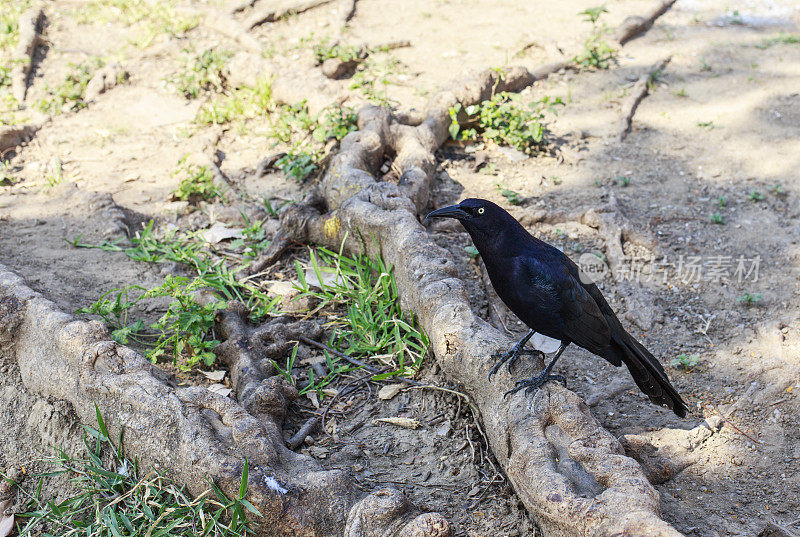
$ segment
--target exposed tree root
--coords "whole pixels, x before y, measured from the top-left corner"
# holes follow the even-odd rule
[[[86,86],[85,97],[85,101],[91,101],[97,98],[101,94],[107,91],[128,78],[129,74],[119,63],[113,62],[96,71],[92,78]]]
[[[234,40],[245,49],[260,55],[263,51],[263,47],[259,41],[252,35],[236,20],[228,14],[211,10],[205,19],[205,24],[210,28]]]
[[[519,68],[508,69],[501,80],[494,71],[486,71],[433,97],[424,121],[416,127],[400,124],[384,109],[366,106],[359,114],[359,130],[345,137],[318,189],[328,212],[307,206],[290,208],[282,216],[283,232],[298,240],[338,247],[343,241],[346,250],[379,253],[393,266],[404,308],[414,311],[428,335],[441,369],[475,401],[485,422],[489,443],[523,502],[548,536],[629,534],[643,536],[676,536],[681,535],[658,517],[658,494],[650,485],[638,464],[623,455],[622,446],[594,420],[586,406],[572,393],[555,384],[548,385],[529,400],[520,393],[507,400],[502,396],[512,380],[504,371],[490,384],[486,380],[494,352],[506,349],[513,342],[472,313],[464,286],[448,253],[434,245],[416,218],[427,206],[435,168],[433,153],[448,137],[449,108],[457,102],[465,106],[483,101],[494,91],[519,91],[540,77],[563,67],[563,63],[534,72]],[[401,171],[396,183],[376,181],[376,173],[387,155],[394,155],[393,167]],[[616,221],[610,216],[598,218],[600,224]]]
[[[286,6],[276,8],[274,3],[265,1],[256,3],[253,8],[253,12],[247,18],[244,23],[244,26],[248,31],[262,24],[273,22],[280,20],[294,14],[299,14],[304,12],[333,2],[335,0],[305,0]]]
[[[41,33],[44,21],[44,13],[41,7],[33,7],[22,14],[19,21],[19,42],[13,54],[15,65],[12,75],[12,94],[19,104],[23,102],[27,93],[28,81],[32,66],[35,49],[42,42]]]
[[[670,61],[672,57],[668,56],[652,66],[638,79],[633,88],[631,93],[622,104],[617,136],[620,141],[624,140],[630,130],[633,117],[638,106],[648,93],[651,85],[655,81],[657,77]]]
[[[341,19],[341,27],[346,27],[356,14],[358,0],[345,0],[345,8],[343,11]]]
[[[258,535],[337,536],[356,537],[401,536],[440,537],[450,533],[446,522],[439,514],[420,514],[396,491],[382,489],[357,502],[357,495],[343,471],[321,469],[313,459],[289,450],[280,433],[287,402],[297,395],[294,388],[277,377],[268,378],[245,371],[245,365],[252,356],[244,341],[260,340],[268,354],[270,344],[283,345],[294,327],[273,325],[254,331],[245,328],[234,310],[220,325],[229,329],[230,340],[221,352],[237,375],[235,383],[239,397],[246,400],[258,419],[232,400],[200,387],[173,388],[154,367],[137,353],[110,340],[109,334],[100,323],[79,321],[57,310],[52,303],[24,285],[21,279],[0,265],[0,349],[18,362],[25,387],[40,395],[70,402],[83,424],[95,424],[95,403],[101,409],[114,439],[122,431],[126,456],[137,460],[143,469],[164,471],[197,495],[207,489],[210,478],[230,497],[236,494],[245,457],[250,465],[248,498],[264,516],[258,520]]]
[[[13,125],[11,126],[4,126],[0,127],[0,159],[5,153],[29,140],[39,130],[40,125]]]
[[[638,435],[623,435],[620,439],[627,453],[641,463],[651,483],[658,484],[663,483],[673,478],[684,469],[696,462],[698,455],[694,450],[723,427],[723,419],[719,416],[712,416],[691,430],[675,429],[663,429]]]
[[[674,4],[676,0],[660,0],[648,13],[643,16],[633,16],[626,18],[624,22],[616,29],[615,38],[620,45],[624,45],[629,41],[637,37],[647,31],[653,24],[655,20],[665,13]]]

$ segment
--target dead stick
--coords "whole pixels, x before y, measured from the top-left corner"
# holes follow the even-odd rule
[[[722,414],[715,404],[711,403],[712,407],[717,411],[722,419],[727,423],[732,426],[735,430],[755,443],[759,444],[763,444],[763,442],[753,438],[748,434],[743,431]]]
[[[298,431],[288,442],[289,449],[295,450],[303,443],[305,439],[319,424],[319,420],[315,417],[310,417]]]
[[[634,16],[626,18],[618,28],[615,37],[617,41],[620,45],[624,45],[629,41],[647,31],[653,24],[656,19],[665,13],[674,4],[676,0],[662,0],[656,4],[646,16]]]
[[[623,103],[621,109],[621,117],[619,123],[618,137],[620,141],[624,140],[630,130],[633,117],[638,106],[648,93],[652,83],[669,62],[672,58],[668,56],[650,67],[645,74],[641,75],[635,84],[632,93]]]
[[[373,376],[386,371],[379,370],[355,358],[349,356],[326,345],[303,336],[299,336],[298,340],[304,343],[329,352],[345,360],[353,365],[360,367],[367,371],[371,372]],[[422,384],[420,383],[402,376],[398,376],[397,379],[413,386],[419,386]]]

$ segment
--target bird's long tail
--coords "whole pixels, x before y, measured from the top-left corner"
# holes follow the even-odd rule
[[[620,349],[619,355],[628,368],[636,384],[649,398],[653,403],[668,407],[679,417],[685,417],[687,409],[686,404],[670,382],[663,367],[655,357],[640,343],[631,335],[624,331],[620,334],[614,336],[614,340]]]

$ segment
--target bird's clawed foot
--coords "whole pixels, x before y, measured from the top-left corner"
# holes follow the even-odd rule
[[[500,356],[499,360],[492,368],[488,376],[489,381],[492,377],[504,363],[508,363],[507,367],[510,374],[514,364],[520,355],[538,355],[544,358],[545,354],[537,350],[527,350],[523,348],[524,344],[523,345],[517,344],[511,350]],[[496,358],[499,355],[495,355]]]
[[[550,380],[555,380],[561,382],[566,388],[566,379],[563,375],[555,374],[549,374],[548,369],[538,375],[529,379],[524,379],[516,382],[516,387],[504,394],[505,398],[525,388],[525,395],[529,395],[533,393]]]

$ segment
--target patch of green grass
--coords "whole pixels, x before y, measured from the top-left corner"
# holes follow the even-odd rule
[[[272,100],[271,79],[266,78],[259,81],[255,87],[243,87],[222,95],[217,96],[202,106],[198,112],[195,121],[202,125],[212,124],[217,125],[230,123],[236,121],[243,121],[256,118],[266,117],[272,110],[274,106]]]
[[[224,201],[224,196],[220,189],[214,182],[214,176],[211,170],[206,166],[200,166],[192,164],[187,164],[186,157],[180,161],[178,166],[171,176],[179,176],[183,177],[178,187],[172,193],[173,198],[178,200],[187,201],[191,204],[196,204],[202,200],[210,201],[218,198]]]
[[[629,186],[631,179],[630,177],[620,175],[616,177],[616,178],[618,185],[624,188],[625,187]]]
[[[709,72],[713,70],[711,65],[706,61],[705,57],[701,57],[700,60],[700,71],[705,72]]]
[[[237,244],[232,244],[226,249],[220,245],[212,246],[207,244],[198,233],[180,233],[176,231],[157,233],[154,229],[154,224],[151,220],[145,227],[130,239],[131,246],[126,248],[120,247],[117,242],[107,241],[97,245],[82,243],[80,236],[68,242],[76,247],[97,248],[111,252],[122,252],[133,260],[151,263],[170,262],[180,263],[192,268],[205,287],[218,291],[219,299],[240,301],[249,309],[252,320],[261,319],[275,314],[279,298],[271,298],[258,286],[251,283],[246,279],[237,276],[261,250],[269,246],[269,242],[255,237],[251,239],[247,237]]]
[[[519,205],[525,200],[519,193],[497,184],[496,187],[501,195],[506,198],[509,203],[513,205]]]
[[[410,376],[417,370],[427,352],[429,342],[427,336],[416,327],[413,317],[401,310],[396,284],[392,269],[379,257],[373,258],[363,255],[351,257],[323,248],[309,250],[309,266],[303,266],[299,261],[295,262],[301,296],[312,296],[320,302],[314,311],[330,311],[329,320],[335,328],[328,345],[353,358],[376,359],[391,370],[376,376],[376,380],[395,376]],[[315,281],[309,282],[308,274],[313,274]],[[342,309],[346,310],[344,314],[336,314]]]
[[[187,371],[202,362],[205,366],[212,366],[216,360],[213,350],[219,342],[211,336],[217,310],[225,308],[225,302],[219,300],[201,304],[195,300],[195,292],[209,286],[204,278],[191,279],[169,275],[161,286],[147,290],[139,286],[132,285],[106,292],[95,302],[87,307],[79,309],[76,313],[99,315],[111,330],[114,340],[126,345],[133,341],[147,348],[146,357],[154,363],[169,353],[172,357],[173,364]],[[171,298],[170,303],[166,312],[159,320],[149,326],[150,331],[146,331],[144,322],[140,319],[133,321],[129,320],[129,310],[139,302],[160,298]],[[139,293],[134,297],[134,291]]]
[[[727,206],[727,199],[725,196],[721,196],[717,198],[716,197],[715,203],[718,208],[721,209]]]
[[[168,81],[172,83],[177,91],[188,99],[193,99],[208,91],[221,92],[225,90],[225,80],[224,73],[226,61],[232,56],[231,52],[220,49],[210,48],[199,52],[184,51],[186,55],[182,69],[173,75]]]
[[[141,0],[95,0],[76,10],[74,15],[79,23],[119,23],[135,28],[137,32],[137,37],[131,41],[139,48],[145,48],[150,45],[157,36],[165,33],[179,38],[199,24],[199,16],[192,14],[188,15],[176,8],[178,2],[174,0],[157,1]]]
[[[156,536],[189,537],[199,536],[242,537],[253,532],[245,513],[262,516],[246,498],[249,466],[245,460],[238,496],[231,500],[212,481],[204,493],[192,498],[186,489],[157,471],[142,476],[137,462],[127,459],[121,451],[122,433],[115,447],[100,413],[96,408],[98,428],[85,427],[84,445],[85,453],[81,456],[71,456],[59,449],[57,457],[46,460],[52,467],[52,471],[31,477],[37,480],[37,487],[31,493],[19,486],[26,511],[17,514],[17,536],[24,537],[36,535],[57,535],[61,537],[91,537]],[[40,497],[46,481],[58,475],[68,475],[73,486],[69,496],[63,499],[45,501]]]
[[[759,191],[755,189],[751,189],[747,195],[747,199],[752,202],[759,202],[764,200],[765,198],[764,194]]]
[[[670,360],[670,366],[679,369],[690,370],[697,366],[700,360],[700,356],[696,355],[679,354],[677,357]]]
[[[46,88],[49,95],[36,103],[36,108],[45,113],[56,115],[66,111],[76,111],[86,107],[85,96],[86,87],[97,69],[103,66],[103,61],[96,56],[78,64],[68,63],[70,70],[61,84],[54,88]]]
[[[742,295],[736,298],[736,301],[747,306],[751,306],[755,305],[761,301],[762,295],[759,293],[747,293],[747,292]]]
[[[556,106],[565,104],[560,98],[545,97],[541,100],[532,102],[525,106],[521,103],[519,95],[502,92],[476,106],[469,106],[463,109],[467,119],[463,123],[458,120],[462,113],[462,106],[458,103],[450,110],[451,122],[449,130],[452,139],[476,139],[479,134],[486,140],[490,140],[500,145],[506,145],[528,154],[533,154],[544,149],[546,129],[545,124],[546,112],[556,113]]]
[[[697,126],[700,127],[705,128],[709,130],[713,130],[716,127],[713,121],[707,121],[705,122],[697,122]]]
[[[800,34],[786,33],[782,33],[775,37],[762,39],[762,40],[756,47],[762,50],[769,48],[776,45],[800,45]]]
[[[0,3],[0,54],[15,47],[18,41],[18,24],[21,14],[30,7],[30,1],[26,0],[3,0]]]
[[[332,43],[327,39],[324,40],[313,46],[313,51],[316,62],[319,64],[323,63],[326,59],[336,58],[343,62],[348,62],[362,59],[367,53],[360,48],[362,47],[342,45],[337,42]]]
[[[710,221],[715,224],[722,225],[726,223],[723,217],[719,212],[715,212],[710,215]]]
[[[275,166],[281,170],[288,176],[300,181],[304,180],[318,169],[325,156],[325,143],[330,139],[340,140],[356,128],[357,115],[353,109],[345,106],[333,105],[324,109],[316,117],[310,114],[304,101],[290,106],[285,105],[278,107],[271,117],[271,136],[282,142],[293,145],[287,154],[276,161]]]
[[[592,23],[592,31],[585,41],[583,46],[583,50],[571,60],[577,65],[589,69],[608,69],[610,65],[616,61],[616,50],[605,40],[605,36],[609,33],[609,29],[604,23],[600,23],[600,19],[603,13],[608,13],[607,9],[603,6],[589,8],[579,13],[585,16],[584,21]]]

